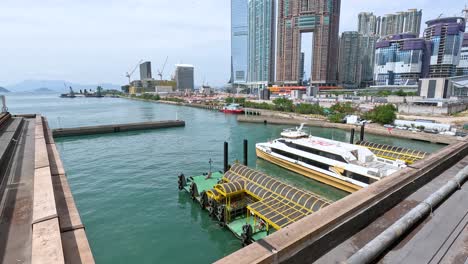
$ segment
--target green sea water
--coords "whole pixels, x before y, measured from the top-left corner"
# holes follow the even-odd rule
[[[240,248],[240,243],[230,232],[214,223],[199,206],[194,205],[187,194],[177,190],[177,175],[181,173],[188,175],[197,175],[209,170],[209,160],[213,160],[213,169],[222,170],[223,158],[223,141],[229,142],[229,157],[231,162],[242,159],[242,139],[249,140],[249,166],[261,170],[290,184],[312,191],[329,199],[337,200],[347,195],[340,191],[283,169],[255,157],[254,144],[278,137],[286,126],[238,123],[235,116],[207,110],[114,98],[58,98],[58,94],[8,94],[6,100],[11,113],[40,113],[47,117],[51,128],[172,119],[178,118],[186,121],[186,127],[93,136],[85,136],[55,139],[64,164],[74,197],[82,218],[93,253],[97,263],[207,263],[212,262]],[[366,139],[373,142],[397,145],[432,152],[443,146],[439,145],[380,136],[366,135]],[[349,140],[349,132],[335,129],[309,128],[313,135],[345,141]]]

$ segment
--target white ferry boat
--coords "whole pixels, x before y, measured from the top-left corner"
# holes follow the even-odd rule
[[[295,139],[308,137],[309,135],[303,130],[304,124],[305,123],[301,123],[300,127],[292,128],[283,130],[283,131],[281,134],[282,137],[287,138],[291,138]]]
[[[284,137],[269,142],[256,144],[256,153],[258,157],[290,170],[326,184],[351,193],[367,186],[405,167],[404,161],[394,161],[378,157],[365,147],[360,146],[323,138],[311,136],[304,138],[290,138]]]

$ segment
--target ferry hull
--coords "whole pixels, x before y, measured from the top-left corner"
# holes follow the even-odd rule
[[[235,110],[223,109],[219,111],[230,114],[243,114],[244,112],[244,110]]]
[[[359,190],[363,187],[338,179],[333,177],[325,174],[302,166],[276,157],[265,152],[257,148],[256,149],[256,156],[272,163],[307,177],[318,181],[334,187],[341,190],[351,193]]]

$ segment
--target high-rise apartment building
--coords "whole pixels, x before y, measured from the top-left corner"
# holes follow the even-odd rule
[[[360,60],[360,54],[359,50],[360,44],[360,34],[356,31],[346,31],[348,32],[343,32],[340,38],[339,61],[339,74],[338,76],[339,82],[348,88],[356,88],[360,83],[361,78],[360,73],[361,73]]]
[[[413,85],[417,84],[420,78],[428,77],[429,56],[431,51],[431,43],[421,38],[416,38],[416,35],[412,34],[398,34],[383,37],[376,43],[375,68],[374,66],[375,81],[376,85]]]
[[[432,43],[432,51],[430,59],[429,74],[429,78],[448,77],[456,76],[456,68],[459,63],[466,24],[465,23],[465,19],[461,17],[448,17],[446,18],[440,18],[432,20],[426,22],[427,26],[424,32],[424,38]]]
[[[380,37],[377,35],[360,35],[359,47],[360,57],[360,80],[361,86],[365,87],[369,86],[373,84],[374,76],[374,71],[375,51],[376,43]]]
[[[422,14],[421,10],[414,9],[410,9],[407,11],[402,12],[398,12],[395,14],[388,14],[380,18],[381,19],[380,28],[379,32],[381,36],[393,35],[405,33],[409,33],[414,34],[419,38],[420,33]]]
[[[375,16],[373,13],[365,12],[363,12],[358,14],[358,32],[363,35],[374,35],[378,34],[378,30],[380,26],[380,17]]]
[[[460,76],[464,75],[468,75],[468,33],[465,33],[464,36],[463,43],[462,41],[462,46],[460,54],[460,58],[459,63],[457,69],[457,75]]]
[[[175,76],[176,84],[176,89],[180,91],[189,90],[194,90],[194,67],[193,65],[183,64],[179,64],[177,65],[176,66]]]
[[[152,79],[151,62],[147,61],[142,63],[141,63],[139,67],[140,71],[140,80],[145,80]]]
[[[248,67],[248,12],[248,0],[231,0],[231,83],[244,83],[247,81]]]
[[[275,45],[275,7],[276,9],[275,0],[249,0],[248,4],[249,14],[248,19],[249,23],[248,42],[248,82],[253,83],[270,83],[274,81]]]
[[[405,16],[404,31],[406,33],[412,33],[416,35],[418,38],[420,35],[421,24],[422,18],[422,10],[413,9],[409,9],[409,10],[405,12]]]
[[[299,1],[289,0],[280,0],[278,6],[278,21],[277,60],[276,77],[277,81],[282,82],[298,83],[300,74],[301,40],[301,33],[313,32],[312,67],[311,82],[317,84],[335,84],[337,80],[337,71],[339,40],[339,20],[341,0],[319,0],[311,1],[303,0]]]

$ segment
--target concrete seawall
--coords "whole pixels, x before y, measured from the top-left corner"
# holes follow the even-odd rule
[[[168,120],[164,121],[144,122],[139,123],[117,124],[107,125],[93,126],[70,128],[62,128],[53,130],[53,137],[62,137],[70,136],[89,135],[96,134],[113,133],[140,130],[157,129],[175,127],[181,127],[185,126],[185,121],[179,120]]]
[[[237,119],[240,122],[262,123],[288,125],[297,125],[304,123],[308,126],[343,129],[349,131],[353,128],[356,128],[356,125],[352,125],[337,123],[331,123],[324,120],[309,120],[290,118],[282,118],[271,116],[267,116],[259,115],[255,116],[245,115],[239,115]],[[455,143],[462,141],[456,138],[458,137],[435,134],[430,134],[421,132],[415,133],[407,131],[393,129],[391,133],[386,128],[374,126],[373,124],[366,126],[366,133],[378,135],[409,139],[434,143],[445,144],[449,145]]]

